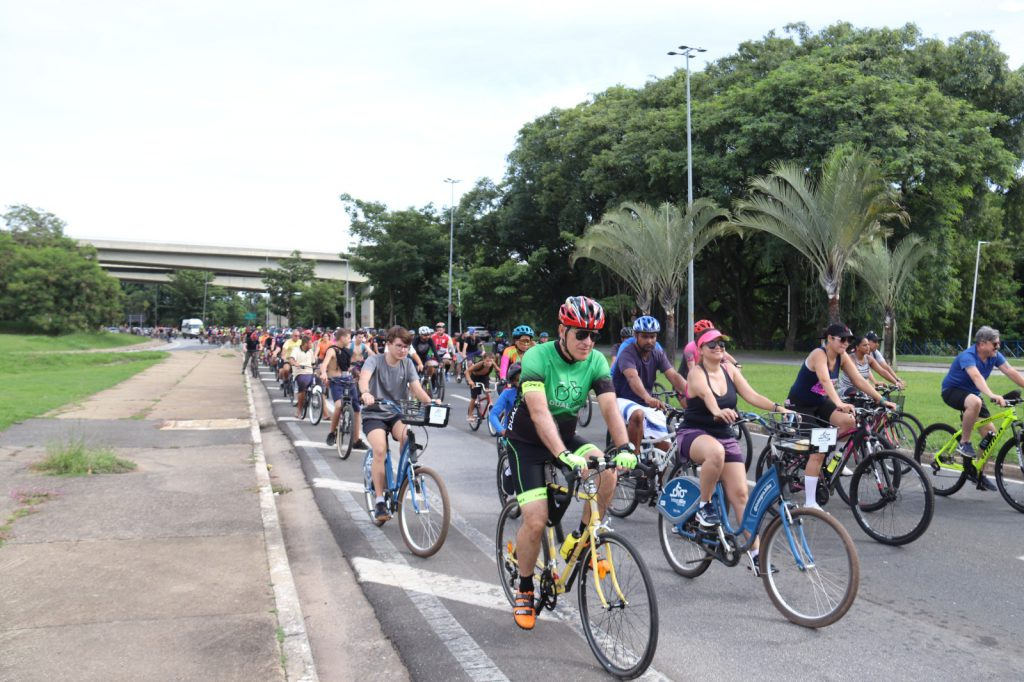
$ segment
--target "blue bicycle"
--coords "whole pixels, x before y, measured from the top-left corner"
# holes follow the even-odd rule
[[[397,470],[393,470],[390,446],[387,451],[385,461],[386,483],[384,494],[386,507],[393,516],[397,515],[403,540],[411,552],[417,556],[428,557],[436,553],[444,543],[449,530],[451,510],[448,492],[443,481],[435,471],[418,463],[427,444],[418,444],[412,430],[407,428],[404,442],[401,447]],[[443,427],[447,425],[450,409],[448,405],[421,404],[415,401],[394,402],[382,399],[378,404],[394,413],[408,426]],[[372,520],[374,514],[375,496],[371,472],[373,453],[372,448],[367,451],[363,465],[366,506]]]
[[[696,578],[707,570],[713,559],[733,568],[739,563],[744,552],[751,549],[757,537],[762,537],[758,563],[763,584],[772,602],[787,619],[799,625],[812,628],[827,626],[842,618],[855,600],[859,585],[859,559],[852,539],[841,524],[826,512],[796,506],[789,501],[788,487],[783,485],[773,461],[751,492],[738,529],[730,523],[722,483],[717,483],[712,501],[723,523],[705,530],[695,520],[700,495],[699,479],[694,476],[675,477],[666,484],[658,502],[658,522],[660,542],[666,558],[675,572],[688,578]],[[779,448],[808,448],[808,439],[799,436],[793,426],[780,420],[766,419]]]

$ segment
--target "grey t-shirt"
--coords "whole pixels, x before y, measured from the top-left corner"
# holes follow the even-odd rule
[[[384,400],[400,401],[409,399],[409,383],[418,379],[416,366],[408,356],[395,366],[388,365],[384,354],[377,354],[366,359],[361,372],[372,372],[369,382],[368,390],[374,397],[376,401]],[[389,413],[393,411],[382,407],[376,402],[372,406],[365,408],[364,412]]]

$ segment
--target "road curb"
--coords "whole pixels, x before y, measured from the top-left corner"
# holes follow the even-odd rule
[[[247,372],[245,379],[255,471],[259,487],[259,494],[267,557],[277,609],[277,619],[284,636],[281,646],[285,658],[284,665],[287,679],[314,682],[319,680],[315,666],[295,583],[288,558],[264,454],[259,424],[257,420],[250,377]]]

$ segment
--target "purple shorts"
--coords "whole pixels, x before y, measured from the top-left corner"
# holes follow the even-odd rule
[[[685,462],[689,460],[689,454],[690,448],[694,440],[701,436],[710,435],[704,430],[697,428],[683,428],[677,433],[678,455],[680,462]],[[723,446],[725,453],[725,462],[736,462],[741,464],[745,464],[745,458],[736,439],[732,437],[715,439]]]

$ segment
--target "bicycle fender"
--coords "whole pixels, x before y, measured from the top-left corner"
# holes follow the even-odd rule
[[[657,506],[658,512],[667,519],[675,524],[687,519],[695,513],[700,499],[700,488],[698,479],[686,476],[673,479],[666,484],[659,498]]]

